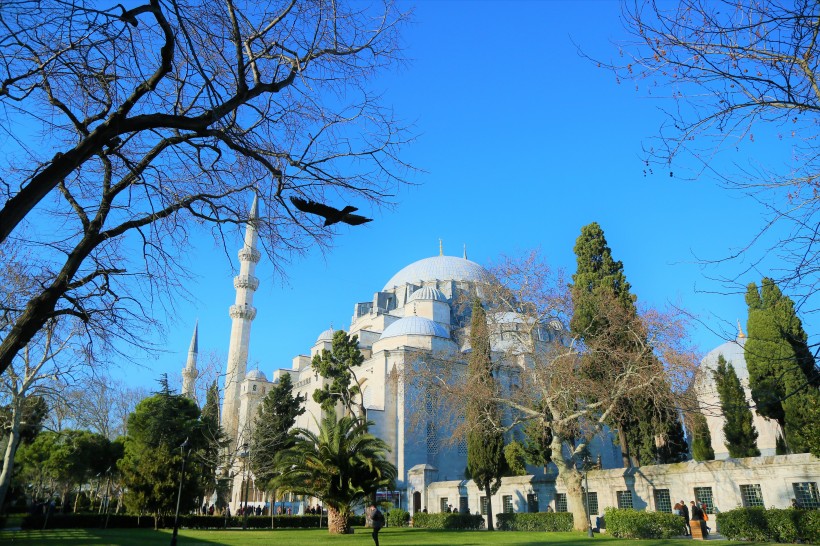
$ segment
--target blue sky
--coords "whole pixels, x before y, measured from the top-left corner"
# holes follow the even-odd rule
[[[430,0],[416,4],[415,21],[405,31],[408,65],[376,81],[399,118],[413,122],[418,140],[406,150],[405,159],[422,170],[395,196],[396,208],[385,210],[362,209],[376,220],[362,227],[342,228],[333,248],[324,255],[317,251],[292,263],[285,278],[274,276],[271,264],[263,258],[256,272],[261,281],[255,303],[259,313],[253,325],[249,368],[256,364],[267,374],[277,367],[289,367],[292,357],[307,352],[322,329],[348,327],[355,302],[368,301],[394,273],[411,262],[437,254],[440,238],[446,254],[460,256],[465,243],[470,260],[487,265],[503,254],[516,255],[537,247],[552,266],[574,272],[573,246],[583,224],[599,221],[640,302],[661,306],[670,302],[687,308],[703,321],[691,334],[704,353],[735,334],[735,319],[747,319],[743,295],[730,295],[708,276],[734,276],[744,264],[733,262],[703,269],[696,258],[723,258],[748,242],[762,225],[765,211],[751,199],[723,188],[707,177],[687,181],[660,170],[645,177],[640,146],[656,133],[664,118],[658,107],[670,105],[656,92],[651,98],[633,83],[617,83],[614,76],[578,55],[575,43],[595,58],[616,58],[618,42],[626,37],[619,19],[620,5],[614,1],[481,2]],[[167,321],[166,353],[144,360],[144,370],[122,369],[131,380],[149,386],[163,371],[176,376],[184,364],[194,322],[200,320],[200,355],[213,350],[226,357],[230,330],[228,307],[233,303],[239,233],[230,251],[233,264],[205,233],[183,259],[198,275],[188,286],[197,301],[177,301]],[[763,136],[731,158],[715,160],[714,168],[777,148]],[[762,271],[741,280],[759,282]],[[678,172],[697,167],[683,163]]]

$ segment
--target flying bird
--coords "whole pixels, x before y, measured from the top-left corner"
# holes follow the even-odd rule
[[[298,197],[291,197],[290,199],[294,206],[299,210],[306,213],[318,215],[325,218],[324,226],[326,227],[336,223],[341,222],[351,225],[360,225],[371,221],[373,219],[351,213],[358,210],[357,208],[349,205],[340,210],[333,207],[310,200],[306,200]]]

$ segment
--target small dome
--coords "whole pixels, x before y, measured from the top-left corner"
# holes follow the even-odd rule
[[[384,290],[407,284],[421,284],[427,281],[439,280],[444,281],[448,280],[478,282],[486,279],[490,273],[480,265],[467,259],[450,256],[436,256],[417,261],[405,267],[393,276],[384,286]]]
[[[334,334],[334,330],[331,328],[322,332],[317,338],[316,343],[325,342],[331,342],[333,338]]]
[[[246,379],[256,381],[268,381],[265,375],[261,370],[256,369],[249,371],[246,375]]]
[[[429,319],[417,316],[409,316],[401,319],[391,324],[384,330],[379,339],[385,339],[405,335],[414,335],[439,337],[447,339],[450,337],[446,329],[441,325]]]
[[[444,293],[436,288],[430,287],[423,287],[413,292],[408,300],[408,302],[420,300],[446,301],[447,299]]]

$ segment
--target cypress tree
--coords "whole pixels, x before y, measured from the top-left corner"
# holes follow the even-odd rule
[[[499,422],[498,410],[495,403],[471,399],[467,404],[465,416],[468,425],[467,442],[467,468],[478,488],[485,493],[488,499],[487,528],[493,531],[492,505],[490,499],[500,486],[505,464],[503,435],[494,424]],[[471,348],[468,364],[468,381],[475,392],[495,392],[495,381],[492,374],[491,347],[486,315],[480,301],[476,299],[473,304],[470,336]]]
[[[593,338],[604,330],[611,330],[606,313],[602,311],[602,306],[610,305],[613,299],[625,309],[629,316],[637,317],[636,298],[630,291],[630,286],[624,275],[622,262],[614,260],[600,225],[594,222],[583,227],[574,248],[577,260],[577,269],[572,278],[573,315],[570,324],[573,334],[585,339]],[[659,456],[677,458],[678,453],[659,454],[656,444],[656,437],[663,437],[674,423],[656,417],[662,413],[652,402],[622,401],[609,424],[617,433],[625,467],[656,462]],[[634,343],[625,331],[623,336],[613,336],[613,353],[616,354]],[[603,367],[610,369],[618,366],[618,362],[612,362]]]
[[[692,448],[692,455],[695,460],[699,461],[714,460],[715,455],[711,443],[711,437],[705,416],[699,412],[695,412],[690,417],[690,432]]]
[[[820,427],[817,427],[820,398],[818,387],[820,379],[813,356],[808,347],[806,334],[799,319],[796,315],[793,300],[783,294],[771,278],[763,278],[760,289],[753,283],[749,284],[746,296],[749,313],[747,328],[748,339],[745,345],[745,356],[753,399],[760,415],[778,421],[785,432],[785,441],[790,451],[798,453],[811,451],[820,454]]]
[[[725,420],[723,431],[730,457],[735,458],[760,456],[760,452],[756,444],[758,434],[753,424],[753,416],[747,402],[744,390],[731,363],[727,363],[723,356],[719,354],[717,367],[713,372],[714,381],[720,398],[721,408]]]

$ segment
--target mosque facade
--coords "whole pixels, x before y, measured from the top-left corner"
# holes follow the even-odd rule
[[[438,255],[416,261],[399,270],[378,290],[353,304],[353,312],[347,333],[358,338],[359,348],[365,360],[356,373],[361,386],[363,405],[372,423],[371,432],[388,444],[392,461],[399,470],[394,501],[405,506],[412,499],[408,477],[410,469],[421,466],[436,469],[436,475],[443,480],[462,479],[466,466],[466,442],[448,442],[450,426],[423,397],[401,379],[405,369],[423,355],[449,356],[456,365],[466,365],[466,355],[469,351],[470,301],[481,292],[481,284],[487,280],[488,272],[480,265],[464,257],[444,256],[440,247]],[[232,322],[221,417],[222,426],[242,458],[244,446],[250,444],[251,431],[262,399],[284,374],[290,374],[294,394],[306,397],[306,412],[297,418],[296,426],[313,430],[322,410],[312,397],[314,391],[323,387],[325,380],[314,372],[311,365],[313,357],[331,348],[334,331],[330,329],[321,332],[312,346],[305,353],[294,357],[289,367],[274,367],[270,377],[258,369],[247,370],[252,323],[257,312],[253,305],[253,296],[260,283],[253,273],[260,256],[254,222],[259,211],[254,201],[242,248],[239,252],[240,270],[234,281],[236,300],[229,310]],[[593,443],[592,450],[606,468],[620,465],[620,450],[607,438]],[[231,506],[234,511],[244,499],[243,471],[236,471]],[[265,497],[251,483],[250,504],[262,505]],[[494,351],[502,352],[502,335],[492,340]],[[196,377],[188,365],[183,377]],[[544,332],[545,341],[556,333]],[[509,323],[514,327],[515,317],[510,317]]]
[[[412,385],[400,379],[406,369],[424,355],[446,355],[454,367],[465,361],[469,348],[469,304],[487,279],[488,271],[466,257],[444,256],[440,249],[438,255],[416,261],[400,269],[378,290],[354,303],[348,334],[357,336],[364,362],[356,373],[362,389],[362,403],[373,425],[370,430],[389,445],[391,462],[397,467],[396,491],[386,493],[393,502],[414,512],[424,508],[436,512],[451,504],[460,509],[485,512],[479,492],[470,493],[471,482],[464,480],[467,456],[465,443],[448,441],[450,426]],[[230,503],[233,512],[247,501],[250,506],[265,506],[265,492],[256,487],[244,463],[259,403],[285,373],[291,376],[294,394],[306,398],[306,412],[297,418],[296,426],[314,430],[322,411],[311,395],[326,383],[311,367],[312,358],[331,348],[334,330],[323,330],[306,353],[294,357],[289,367],[273,367],[270,377],[260,370],[247,370],[252,324],[257,312],[252,301],[260,281],[253,275],[260,258],[258,239],[254,226],[258,211],[255,200],[239,256],[240,272],[233,280],[237,298],[229,310],[232,324],[220,421],[238,454]],[[600,434],[590,445],[590,452],[600,463],[600,470],[590,473],[590,486],[600,491],[602,505],[620,506],[626,494],[637,506],[666,511],[669,498],[702,494],[713,487],[692,480],[716,473],[715,463],[685,463],[693,468],[668,465],[641,468],[658,475],[641,486],[629,469],[621,468],[621,453],[608,434]],[[720,468],[726,482],[713,493],[727,503],[742,499],[743,482],[760,482],[759,474],[776,476],[782,483],[813,484],[815,498],[820,462],[808,456],[773,457],[779,432],[776,422],[754,415],[762,457],[753,460],[729,460]],[[712,350],[703,360],[694,386],[707,419],[717,460],[729,458],[724,445],[719,400],[711,376],[719,354],[732,363],[750,398],[743,348],[746,339],[741,332],[737,339]],[[567,510],[565,493],[555,477],[532,468],[532,476],[505,478],[502,494],[492,500],[494,512],[511,511]],[[197,333],[195,329],[183,378],[183,393],[192,396],[196,372]],[[780,484],[763,487],[775,505],[783,505],[793,491]],[[491,333],[491,345],[498,355],[505,353],[503,336]],[[546,342],[563,333],[548,329],[537,336]],[[514,328],[517,317],[499,320]]]

